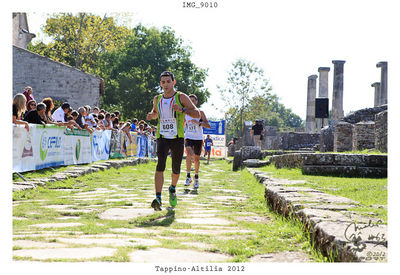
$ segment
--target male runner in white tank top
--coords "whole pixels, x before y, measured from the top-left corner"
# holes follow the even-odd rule
[[[158,160],[154,178],[155,184],[156,198],[152,201],[151,206],[157,211],[162,210],[162,205],[161,194],[164,181],[164,173],[169,150],[171,151],[172,169],[171,178],[172,182],[169,188],[169,201],[171,206],[174,207],[177,205],[176,191],[175,189],[180,175],[180,169],[184,151],[184,115],[188,114],[194,117],[200,117],[200,112],[193,104],[189,97],[183,93],[175,91],[174,86],[176,82],[172,73],[167,70],[160,75],[160,85],[163,90],[163,94],[155,96],[153,102],[153,109],[147,115],[147,120],[158,119],[157,136],[157,156]]]
[[[185,115],[185,144],[187,152],[186,164],[187,168],[187,178],[184,186],[189,186],[192,181],[190,174],[192,161],[192,157],[194,159],[195,169],[194,185],[193,186],[196,190],[199,186],[199,178],[198,176],[200,164],[200,157],[202,148],[203,138],[203,127],[210,128],[210,125],[203,111],[199,109],[201,117],[199,118],[194,118],[188,115]],[[196,107],[198,103],[197,96],[193,94],[188,96]]]

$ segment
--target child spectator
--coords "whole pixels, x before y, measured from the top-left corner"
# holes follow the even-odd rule
[[[89,131],[91,133],[93,133],[93,128],[89,127],[90,126],[86,123],[85,122],[84,118],[86,113],[86,109],[83,107],[79,107],[78,110],[78,115],[76,119],[75,120],[78,125],[83,129],[85,129]]]
[[[116,130],[120,129],[118,128],[119,124],[119,122],[118,118],[114,117],[114,120],[112,122],[112,128]]]
[[[96,123],[92,114],[90,114],[91,107],[89,105],[85,105],[87,106],[84,106],[85,110],[85,114],[84,119],[85,119],[85,123],[87,123],[89,127],[95,128],[96,127]]]
[[[99,113],[98,118],[97,127],[101,130],[105,130],[104,119],[104,115],[101,113]]]
[[[134,118],[132,122],[131,129],[131,131],[136,132],[137,132],[137,128],[136,130],[137,126],[136,125],[138,121],[137,118]]]

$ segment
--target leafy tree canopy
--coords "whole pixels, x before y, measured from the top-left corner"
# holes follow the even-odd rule
[[[56,13],[47,19],[42,31],[51,39],[50,43],[46,44],[43,39],[34,45],[30,44],[28,49],[39,54],[88,72],[98,74],[97,65],[100,56],[106,52],[113,50],[124,43],[124,39],[128,32],[128,28],[123,26],[117,26],[113,17],[109,17],[105,14],[103,18],[99,16],[88,13],[79,13],[75,15],[71,13]]]
[[[302,126],[303,121],[299,116],[295,114],[289,109],[279,102],[278,96],[272,93],[272,88],[269,84],[269,80],[265,78],[264,71],[251,62],[243,59],[239,59],[233,63],[227,79],[227,84],[223,87],[218,87],[222,97],[226,100],[228,108],[226,112],[227,124],[227,133],[229,138],[238,135],[242,130],[244,121],[254,121],[257,119],[264,119],[267,126],[276,126],[279,130],[292,129]]]
[[[203,104],[206,101],[210,94],[203,84],[207,75],[207,71],[198,67],[192,63],[190,59],[191,55],[190,48],[183,45],[183,40],[176,37],[174,31],[167,27],[160,30],[156,28],[147,28],[142,25],[139,25],[131,30],[125,41],[124,45],[117,50],[108,53],[103,56],[101,64],[101,68],[102,76],[105,80],[106,91],[103,100],[104,104],[110,106],[119,106],[128,117],[144,118],[147,113],[151,110],[153,97],[161,92],[159,75],[164,71],[168,70],[173,72],[176,79],[176,90],[181,91],[187,94],[194,94],[198,97],[199,105]]]

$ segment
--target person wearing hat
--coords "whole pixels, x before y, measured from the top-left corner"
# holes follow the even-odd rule
[[[52,117],[56,122],[68,122],[66,118],[66,113],[67,115],[70,110],[70,104],[66,102],[65,102],[58,108],[53,112]]]
[[[185,93],[176,91],[174,87],[176,83],[174,76],[171,72],[165,71],[160,76],[160,85],[164,94],[156,95],[153,100],[153,109],[147,115],[147,120],[158,119],[157,130],[157,151],[158,161],[154,178],[155,184],[156,197],[153,201],[151,205],[156,211],[162,210],[161,193],[164,182],[164,171],[166,166],[166,162],[169,150],[171,151],[172,164],[171,185],[169,188],[169,203],[174,208],[177,204],[176,192],[175,188],[179,179],[181,166],[184,150],[184,121],[185,115],[189,115],[193,118],[200,118],[200,112]]]

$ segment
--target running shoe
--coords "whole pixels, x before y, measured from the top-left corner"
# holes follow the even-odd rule
[[[199,180],[200,179],[196,178],[194,180],[194,185],[192,186],[196,189],[199,188]]]
[[[187,177],[186,180],[185,184],[183,185],[185,186],[189,186],[192,181],[191,177]]]
[[[177,205],[177,200],[176,191],[174,192],[172,192],[172,186],[170,186],[169,189],[169,201],[171,206],[174,207]]]
[[[161,200],[160,200],[156,198],[156,199],[153,200],[151,204],[151,207],[154,208],[155,211],[162,211],[162,207],[161,207],[162,205]]]

